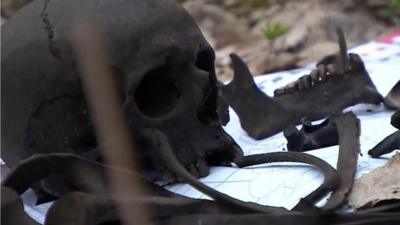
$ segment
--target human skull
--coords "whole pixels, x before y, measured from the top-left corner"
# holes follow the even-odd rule
[[[7,21],[1,28],[3,36],[1,41],[2,53],[1,62],[2,70],[2,119],[2,159],[11,167],[26,157],[37,153],[70,152],[96,160],[100,160],[95,149],[96,143],[82,90],[71,41],[71,34],[75,24],[82,20],[88,20],[95,23],[105,35],[105,42],[115,74],[120,84],[119,88],[143,165],[147,163],[161,174],[168,174],[159,162],[153,146],[146,135],[146,130],[154,128],[163,131],[167,136],[180,162],[190,170],[193,175],[200,177],[208,175],[208,165],[231,161],[242,154],[241,150],[229,135],[221,127],[223,119],[219,117],[217,112],[225,111],[218,108],[218,90],[214,67],[214,52],[188,13],[175,2],[168,0],[69,0],[37,0],[23,8]]]

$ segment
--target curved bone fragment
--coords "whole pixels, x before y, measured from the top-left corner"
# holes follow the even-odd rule
[[[1,186],[1,224],[4,225],[39,225],[39,223],[35,221],[27,215],[24,209],[23,205],[22,200],[18,194],[16,192],[9,188]]]
[[[375,146],[375,147],[368,151],[368,153],[371,157],[376,158],[377,158],[385,154],[392,152],[397,149],[400,149],[400,130],[397,131],[388,136]],[[400,111],[398,111],[392,115],[391,120],[391,124],[398,129],[400,129]]]
[[[116,210],[116,203],[111,198],[80,192],[72,192],[63,196],[51,206],[46,216],[46,225],[86,225],[113,224],[121,220]],[[205,214],[209,215],[225,213],[236,214],[242,214],[241,212],[219,205],[215,201],[200,199],[177,199],[165,197],[147,196],[134,197],[130,196],[125,196],[123,200],[128,205],[133,203],[143,205],[149,210],[152,220],[157,220],[161,218],[168,218],[196,214]],[[129,221],[136,221],[136,219],[132,216]],[[163,223],[154,223],[158,225]]]
[[[335,169],[328,164],[324,161],[314,156],[305,153],[297,152],[271,152],[273,153],[257,154],[253,155],[245,156],[239,161],[235,162],[240,168],[267,163],[278,162],[297,162],[309,164],[314,166],[321,170],[324,174],[324,182],[316,189],[307,196],[300,200],[300,202],[294,207],[293,211],[302,211],[311,210],[316,202],[326,195],[330,191],[335,190],[340,184],[340,179]]]
[[[375,146],[375,147],[368,151],[368,153],[371,157],[376,158],[378,158],[383,155],[388,153],[392,152],[397,149],[400,149],[400,131],[397,131],[388,136]]]
[[[111,192],[108,186],[107,178],[104,172],[106,170],[111,170],[115,173],[119,173],[127,179],[139,179],[141,184],[145,186],[146,190],[150,195],[155,196],[154,195],[175,198],[185,198],[185,197],[175,194],[164,189],[155,184],[151,183],[135,172],[107,166],[99,163],[90,161],[79,156],[68,153],[53,153],[51,154],[37,154],[32,156],[27,159],[20,162],[4,179],[1,184],[2,186],[10,188],[19,194],[23,193],[35,182],[51,175],[60,175],[68,179],[81,191],[103,196],[110,195]]]
[[[291,83],[284,87],[276,90],[274,97],[270,97],[258,89],[246,64],[235,54],[231,55],[235,79],[227,85],[222,87],[223,96],[239,116],[242,128],[252,137],[256,139],[266,138],[279,132],[291,125],[297,125],[303,117],[312,120],[321,119],[332,114],[341,113],[344,108],[360,103],[380,104],[384,98],[378,92],[375,86],[370,78],[362,60],[357,54],[347,54],[346,46],[343,38],[339,38],[340,52],[339,56],[325,58],[316,65],[319,67],[311,72],[310,78],[305,79],[304,75],[299,81]],[[311,85],[304,85],[304,83],[311,80]],[[346,55],[346,60],[341,57]]]
[[[360,151],[360,136],[361,132],[360,127],[360,120],[352,113],[347,113],[340,116],[336,119],[337,128],[339,136],[339,153],[337,165],[337,170],[339,174],[340,178],[340,184],[337,190],[334,191],[330,197],[325,205],[321,208],[326,211],[333,211],[339,208],[344,202],[350,191],[352,187],[357,167],[358,155]]]
[[[153,137],[158,147],[159,153],[164,164],[168,169],[176,174],[186,182],[201,192],[210,197],[218,202],[235,209],[243,210],[245,212],[252,213],[256,212],[273,213],[286,213],[290,212],[286,209],[281,207],[265,206],[254,203],[249,202],[245,202],[231,197],[223,193],[217,191],[202,183],[190,174],[179,162],[176,157],[173,153],[171,147],[167,138],[163,132],[154,129]]]
[[[168,218],[161,224],[170,225],[196,225],[200,224],[215,225],[227,224],[232,225],[241,225],[245,224],[260,225],[306,225],[369,225],[398,225],[398,221],[400,220],[400,216],[398,212],[386,213],[379,213],[326,213],[320,214],[316,213],[294,214],[285,215],[279,214],[258,214],[236,215],[231,214],[211,215],[191,215]]]
[[[287,140],[287,151],[295,151],[302,152],[316,149],[326,147],[337,145],[339,144],[339,140],[337,128],[335,118],[329,117],[321,123],[316,125],[307,124],[302,121],[303,126],[299,131],[295,126],[291,126],[284,130],[284,135]]]
[[[229,206],[242,211],[250,213],[273,213],[290,214],[311,209],[313,208],[308,206],[308,204],[303,204],[295,210],[289,211],[284,208],[260,205],[255,203],[248,202],[244,202],[217,191],[205,185],[193,177],[177,160],[172,151],[167,139],[163,133],[159,131],[154,131],[154,136],[155,142],[158,142],[159,152],[165,166],[182,178],[186,182],[201,192],[212,198],[223,205]],[[302,202],[306,201],[312,205],[314,203],[325,195],[330,191],[336,189],[339,185],[339,178],[334,168],[324,161],[314,156],[303,153],[295,152],[277,152],[273,153],[246,156],[234,162],[239,167],[243,167],[265,163],[278,162],[298,162],[312,165],[320,169],[324,174],[324,182],[320,186],[301,201]]]
[[[2,183],[2,214],[8,217],[2,217],[2,224],[17,225],[21,224],[36,225],[36,223],[30,224],[28,218],[26,223],[21,223],[20,219],[26,221],[18,207],[22,207],[22,203],[18,196],[24,192],[36,181],[42,179],[51,174],[57,174],[62,175],[70,179],[82,191],[68,193],[64,195],[51,206],[46,217],[46,225],[54,224],[61,225],[99,224],[106,221],[121,220],[115,211],[115,201],[112,197],[116,198],[127,204],[139,204],[148,206],[151,211],[152,218],[167,217],[195,213],[203,214],[224,213],[241,213],[240,211],[219,205],[212,201],[193,199],[171,192],[143,179],[139,182],[145,186],[146,194],[139,196],[127,196],[120,193],[114,193],[111,197],[111,190],[109,190],[104,170],[114,170],[114,173],[119,173],[127,179],[140,179],[140,175],[133,172],[107,166],[103,164],[92,162],[76,155],[63,153],[55,153],[43,155],[35,155],[23,161],[13,170],[9,174]],[[15,223],[6,223],[6,221],[18,221]]]

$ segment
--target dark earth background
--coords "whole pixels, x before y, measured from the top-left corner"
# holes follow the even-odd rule
[[[400,0],[266,0],[176,0],[183,5],[194,18],[208,40],[216,51],[217,59],[216,64],[218,79],[223,80],[230,80],[232,72],[229,66],[230,61],[228,55],[232,52],[238,53],[245,60],[253,74],[260,74],[304,66],[319,59],[328,54],[336,53],[337,49],[335,27],[338,26],[343,27],[349,47],[355,46],[400,29]],[[1,0],[1,7],[2,23],[23,5],[28,3],[32,0]]]

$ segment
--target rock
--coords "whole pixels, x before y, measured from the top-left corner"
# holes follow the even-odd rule
[[[195,20],[204,33],[207,33],[210,39],[209,41],[213,44],[216,49],[220,48],[224,46],[237,44],[246,40],[249,29],[247,25],[245,20],[237,18],[231,13],[230,13],[219,6],[210,4],[204,3],[204,1],[190,1],[183,4],[184,8],[188,11]]]
[[[242,57],[248,65],[250,69],[253,73],[253,75],[258,75],[267,73],[297,67],[297,63],[299,59],[296,55],[291,54],[281,51],[282,52],[274,51],[273,47],[270,43],[265,40],[261,40],[256,42],[251,46],[250,45],[236,52]]]
[[[260,74],[302,66],[318,60],[329,54],[337,52],[336,35],[336,26],[343,27],[349,47],[371,40],[383,33],[386,28],[384,23],[375,19],[367,9],[371,9],[376,15],[379,10],[389,6],[390,0],[369,0],[365,1],[349,0],[328,1],[323,0],[287,1],[271,1],[263,7],[249,7],[241,0],[176,0],[183,5],[192,16],[209,42],[214,47],[216,54],[216,68],[218,79],[226,80],[232,77],[229,54],[233,52],[237,53],[244,58],[253,74]],[[7,18],[22,6],[33,0],[2,0],[1,15]],[[267,27],[278,23],[289,28],[288,32],[272,41],[266,39],[261,31]],[[390,17],[395,22],[400,23],[398,17]],[[347,13],[350,9],[352,13]]]
[[[337,42],[329,41],[324,41],[322,42],[317,42],[314,44],[309,45],[309,47],[305,49],[299,54],[300,56],[300,60],[297,65],[300,66],[305,66],[311,63],[319,60],[326,56],[326,55],[333,54],[337,53],[339,51]]]
[[[298,26],[292,27],[288,33],[277,39],[274,43],[274,47],[275,51],[282,51],[291,52],[295,51],[301,47],[306,41],[308,37],[309,30],[308,27],[303,24],[299,24]]]
[[[322,25],[325,29],[329,40],[336,40],[336,27],[341,27],[345,34],[348,42],[361,43],[375,38],[385,30],[384,26],[380,24],[372,18],[366,16],[364,13],[354,12],[350,18],[347,14],[337,11],[333,11],[327,13]]]
[[[370,7],[374,8],[378,8],[382,7],[387,6],[389,5],[390,1],[386,0],[367,0],[366,3],[367,6]]]

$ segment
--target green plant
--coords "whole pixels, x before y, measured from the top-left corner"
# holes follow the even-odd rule
[[[262,28],[262,32],[265,38],[271,41],[272,41],[281,36],[287,33],[290,29],[291,28],[280,23],[276,23],[272,25],[271,24],[267,25],[263,30]]]
[[[392,0],[386,7],[380,10],[379,10],[378,14],[383,17],[390,17],[398,15],[400,15],[400,0]]]

